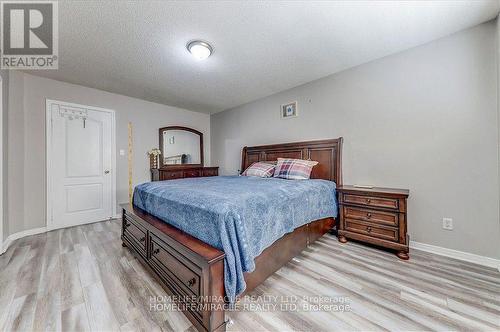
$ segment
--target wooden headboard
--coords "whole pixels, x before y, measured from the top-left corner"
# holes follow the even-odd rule
[[[244,147],[242,153],[242,158],[241,173],[253,163],[259,161],[275,161],[280,158],[309,159],[320,163],[313,168],[311,176],[314,179],[324,179],[336,182],[337,186],[342,185],[342,137],[336,139],[322,140],[279,144],[248,147]]]

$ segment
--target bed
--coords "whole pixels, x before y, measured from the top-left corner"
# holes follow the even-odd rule
[[[341,185],[341,156],[342,138],[338,139],[260,146],[242,148],[242,171],[256,161],[274,161],[281,157],[315,160],[319,162],[311,175],[312,180],[298,180],[266,179],[234,176],[230,177],[197,178],[148,183],[137,186],[134,195],[134,205],[123,205],[122,240],[161,283],[168,292],[174,295],[182,310],[195,326],[202,331],[225,330],[224,310],[241,295],[253,289],[307,246],[333,227],[337,213],[334,184]]]

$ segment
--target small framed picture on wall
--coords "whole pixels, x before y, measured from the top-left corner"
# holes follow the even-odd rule
[[[297,101],[296,101],[281,105],[281,118],[285,119],[286,118],[296,117],[298,115],[297,108]]]

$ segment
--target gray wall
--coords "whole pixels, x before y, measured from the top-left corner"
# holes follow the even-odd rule
[[[119,156],[119,149],[127,151],[128,133],[128,122],[132,121],[134,137],[133,182],[137,184],[149,180],[149,160],[145,151],[158,146],[158,128],[169,125],[178,125],[192,127],[202,132],[207,138],[205,144],[205,163],[210,166],[210,119],[209,115],[154,103],[84,87],[12,71],[10,75],[8,130],[8,235],[21,231],[46,226],[46,166],[45,99],[51,99],[111,109],[116,111],[117,173],[117,203],[128,202],[128,169],[127,156]]]
[[[497,142],[499,151],[498,156],[499,157],[497,165],[499,173],[499,184],[498,188],[499,192],[499,201],[500,199],[500,14],[496,20],[496,35],[497,57],[497,109],[498,113],[497,117],[498,123],[498,135]],[[498,242],[500,243],[500,225],[499,227]],[[499,243],[498,250],[498,257],[500,257],[500,245]],[[500,207],[499,209],[498,223],[500,224]]]
[[[25,211],[24,198],[25,168],[30,167],[25,165],[24,112],[24,85],[23,74],[16,71],[11,71],[9,75],[9,97],[8,114],[7,118],[8,124],[7,138],[8,142],[7,147],[7,193],[7,217],[6,219],[8,231],[5,235],[9,235],[16,232],[29,229],[43,226],[40,222],[35,221],[32,226],[24,220],[24,209]],[[37,161],[33,167],[45,168],[41,161]],[[36,204],[35,207],[39,208],[40,204]],[[43,181],[41,178],[38,182]]]
[[[2,231],[3,239],[6,239],[8,235],[7,211],[7,193],[8,189],[7,166],[7,157],[8,145],[7,147],[8,139],[7,135],[8,131],[8,117],[9,83],[9,71],[5,70],[0,71],[0,75],[2,79],[2,104],[1,127],[1,139],[0,141],[2,162],[1,163],[1,182],[2,198],[1,207],[3,232]]]
[[[220,166],[223,174],[235,174],[240,166],[241,148],[246,145],[266,144],[338,137],[343,136],[345,140],[343,162],[344,184],[371,184],[379,186],[409,188],[411,192],[409,203],[409,232],[412,240],[500,259],[499,238],[498,135],[496,48],[496,25],[492,21],[423,46],[368,63],[224,112],[212,115],[212,164]],[[282,120],[279,114],[280,104],[298,100],[299,117]],[[454,231],[442,230],[442,217],[451,217],[454,221]]]

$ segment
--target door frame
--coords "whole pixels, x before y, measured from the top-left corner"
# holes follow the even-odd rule
[[[3,162],[4,158],[3,157],[4,151],[3,133],[4,135],[3,128],[3,124],[4,112],[7,112],[7,110],[3,108],[3,80],[0,75],[0,111],[1,109],[0,116],[0,178],[1,176],[0,185],[0,255],[4,253],[3,243],[4,245],[3,236],[3,225],[4,221],[3,214],[4,208],[3,204],[4,194],[3,190],[5,185],[4,180],[7,180],[3,176],[3,169],[4,167]]]
[[[111,212],[114,219],[117,215],[116,200],[116,179],[117,175],[116,164],[116,136],[115,115],[115,111],[108,109],[92,106],[68,102],[51,99],[46,99],[46,178],[46,223],[48,231],[58,228],[72,227],[71,225],[59,227],[55,227],[53,223],[52,204],[52,194],[51,182],[52,178],[51,173],[51,161],[49,157],[52,152],[52,148],[51,144],[52,140],[52,127],[50,110],[51,110],[50,106],[53,104],[66,105],[70,107],[86,108],[94,111],[107,113],[111,114],[111,158],[112,188],[111,187],[112,196],[111,200],[112,206]],[[98,222],[96,220],[88,223]]]

